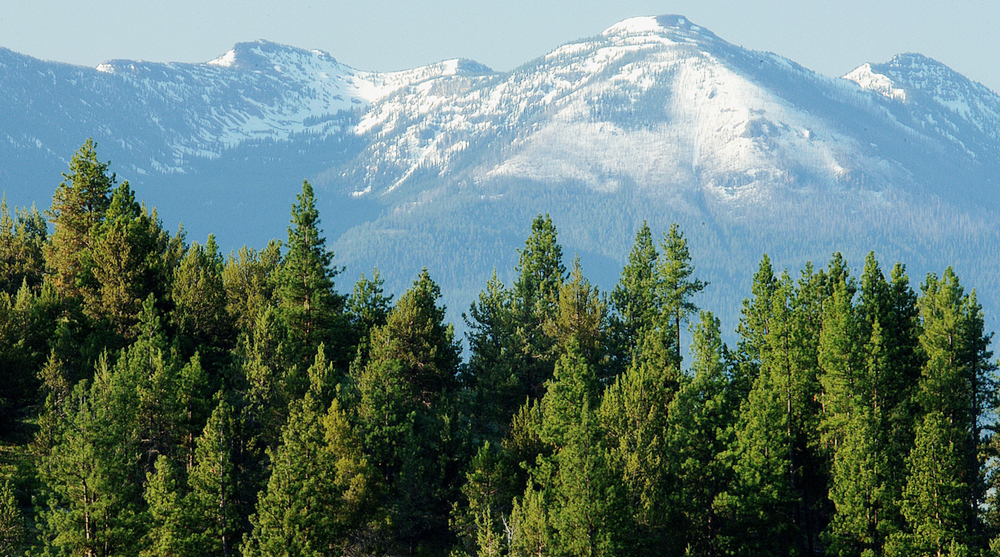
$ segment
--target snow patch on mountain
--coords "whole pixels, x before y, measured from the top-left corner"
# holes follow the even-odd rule
[[[211,60],[206,63],[209,65],[223,67],[231,67],[235,64],[236,60],[236,52],[234,48],[218,58]]]
[[[637,17],[624,20],[608,28],[602,32],[603,36],[627,34],[644,34],[658,31],[662,29],[656,18],[648,17]]]
[[[883,74],[875,73],[872,69],[871,64],[866,63],[851,72],[843,76],[844,79],[855,82],[864,89],[874,91],[881,94],[890,100],[906,102],[906,95],[904,90],[895,86],[894,82],[890,78]]]

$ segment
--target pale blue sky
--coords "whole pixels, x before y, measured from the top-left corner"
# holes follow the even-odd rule
[[[4,3],[0,10],[0,46],[39,58],[89,66],[114,58],[202,63],[224,53],[236,42],[261,38],[300,47],[327,51],[340,61],[363,71],[404,69],[455,57],[471,58],[499,70],[509,70],[570,40],[595,35],[619,20],[635,15],[681,14],[732,43],[757,50],[773,51],[826,75],[839,76],[865,62],[882,62],[899,52],[921,52],[1000,92],[1000,0],[889,0],[748,0],[736,3],[707,0],[650,1],[638,0],[406,0],[127,0],[36,0]]]

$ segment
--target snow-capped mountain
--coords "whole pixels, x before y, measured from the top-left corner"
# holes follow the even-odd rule
[[[825,78],[779,56],[736,48],[680,16],[634,18],[614,25],[599,36],[566,45],[510,73],[433,80],[375,102],[355,130],[370,137],[358,163],[346,166],[344,173],[357,195],[393,191],[415,176],[459,174],[472,183],[483,183],[500,176],[547,183],[572,181],[603,192],[629,187],[649,194],[673,198],[684,193],[706,195],[720,202],[751,204],[766,201],[785,191],[880,191],[897,188],[935,188],[943,158],[950,173],[953,166],[998,169],[998,95],[931,60],[913,55],[899,56],[881,67],[867,64],[842,79]]]
[[[353,126],[353,119],[379,99],[408,84],[463,71],[469,64],[456,60],[403,72],[383,74],[357,71],[336,61],[329,54],[283,46],[265,41],[239,44],[217,59],[201,64],[170,64],[116,60],[104,63],[93,69],[41,62],[0,48],[0,88],[8,100],[7,109],[11,116],[1,130],[10,145],[41,145],[65,159],[74,152],[41,135],[65,134],[79,130],[121,147],[124,169],[137,174],[190,172],[200,159],[217,159],[227,151],[249,142],[262,141],[290,142],[302,137],[314,139],[343,134]]]
[[[781,265],[800,266],[807,258],[821,263],[836,248],[859,265],[864,252],[875,248],[888,265],[897,258],[909,262],[915,278],[953,263],[981,288],[998,291],[1000,273],[992,253],[1000,251],[996,183],[1000,183],[1000,95],[920,54],[902,54],[883,64],[865,63],[842,78],[823,76],[778,55],[739,48],[681,16],[628,18],[596,36],[569,43],[510,72],[495,72],[475,62],[457,59],[402,72],[382,73],[353,70],[327,54],[260,41],[241,44],[203,65],[112,61],[91,69],[45,62],[0,49],[0,96],[7,100],[0,123],[0,180],[11,203],[46,205],[70,156],[87,136],[97,139],[99,154],[160,210],[168,226],[180,218],[197,238],[214,231],[225,246],[282,237],[288,208],[301,178],[311,178],[325,197],[324,220],[341,262],[357,273],[377,265],[400,274],[386,277],[398,291],[424,264],[435,268],[453,303],[463,309],[493,269],[510,270],[532,215],[552,212],[568,253],[578,252],[599,280],[609,287],[642,219],[661,230],[675,220],[688,230],[694,252],[724,303],[734,304],[735,281],[745,281],[765,250]]]

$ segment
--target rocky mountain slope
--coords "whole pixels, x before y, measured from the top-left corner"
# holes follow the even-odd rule
[[[225,247],[283,236],[289,206],[303,177],[319,185],[325,226],[349,277],[378,265],[394,289],[402,289],[425,264],[441,281],[453,307],[465,308],[494,268],[508,277],[532,215],[551,212],[568,254],[581,254],[588,275],[610,288],[642,219],[660,231],[676,220],[690,236],[695,262],[713,286],[702,303],[733,319],[755,265],[765,250],[782,266],[797,268],[809,259],[821,265],[835,248],[843,251],[859,271],[866,251],[875,250],[886,267],[899,258],[909,264],[914,279],[953,263],[966,282],[986,291],[987,310],[998,309],[996,183],[1000,181],[1000,96],[929,58],[907,53],[882,64],[865,64],[842,78],[827,78],[777,55],[738,48],[678,15],[623,20],[598,36],[569,43],[510,72],[495,72],[468,60],[454,60],[398,73],[356,71],[325,54],[263,42],[244,43],[205,65],[112,61],[92,69],[39,61],[0,48],[0,95],[10,100],[0,121],[0,184],[12,203],[46,205],[67,160],[87,136],[97,139],[101,156],[159,210],[169,227],[180,219],[195,239],[215,231]]]

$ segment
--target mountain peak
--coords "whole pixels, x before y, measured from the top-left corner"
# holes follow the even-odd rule
[[[603,31],[601,36],[622,36],[651,35],[666,36],[680,40],[703,39],[717,39],[714,33],[693,23],[686,16],[672,14],[657,16],[645,16],[629,18],[621,21]]]
[[[290,59],[305,59],[312,58],[325,63],[338,64],[334,57],[325,52],[318,50],[307,50],[260,39],[255,41],[238,43],[230,50],[221,56],[206,63],[213,66],[252,69],[261,69],[274,67]]]

